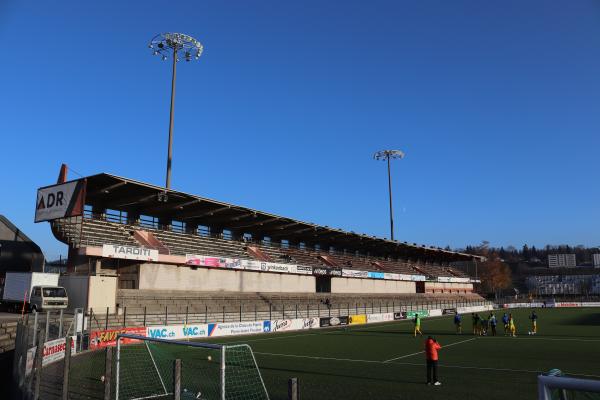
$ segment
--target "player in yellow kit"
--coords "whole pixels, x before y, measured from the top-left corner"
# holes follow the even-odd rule
[[[515,337],[516,337],[516,327],[514,321],[514,317],[513,319],[512,314],[509,314],[509,322],[510,336]]]
[[[414,336],[415,338],[417,334],[423,335],[420,329],[421,321],[421,319],[418,314],[415,314],[414,323],[415,324],[414,329]]]

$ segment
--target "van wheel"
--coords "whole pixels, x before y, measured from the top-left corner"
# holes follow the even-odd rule
[[[36,305],[32,305],[30,308],[31,312],[37,312],[37,307]]]

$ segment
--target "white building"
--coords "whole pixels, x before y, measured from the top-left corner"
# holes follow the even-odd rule
[[[557,268],[555,267],[561,268],[576,267],[576,258],[575,254],[549,254],[548,257],[548,266],[551,268]]]
[[[600,268],[600,254],[593,254],[593,263],[594,267],[599,268]]]

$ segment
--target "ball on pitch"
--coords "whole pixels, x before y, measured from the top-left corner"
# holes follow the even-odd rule
[[[208,355],[207,358],[208,361],[211,361],[212,359],[211,355]]]

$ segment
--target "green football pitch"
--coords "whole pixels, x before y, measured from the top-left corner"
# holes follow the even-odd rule
[[[600,309],[538,309],[538,335],[528,336],[530,310],[512,310],[517,326],[517,337],[505,337],[501,326],[497,337],[475,337],[470,334],[472,325],[470,315],[463,316],[463,335],[456,335],[452,316],[422,320],[422,330],[425,336],[432,335],[441,343],[439,376],[442,386],[427,386],[423,348],[424,338],[412,336],[413,325],[409,320],[372,325],[350,326],[346,329],[323,330],[220,340],[219,343],[243,342],[249,344],[253,349],[271,399],[287,399],[286,380],[297,376],[300,386],[301,399],[535,399],[537,395],[536,377],[541,372],[557,368],[570,375],[583,378],[600,379]],[[496,310],[496,315],[500,320],[503,310]]]
[[[517,326],[517,338],[504,336],[501,325],[497,337],[476,337],[471,335],[471,315],[463,315],[463,335],[456,335],[452,316],[423,319],[422,324],[423,337],[413,338],[411,321],[397,321],[371,325],[353,325],[347,327],[250,336],[208,339],[203,342],[228,344],[245,343],[252,347],[270,398],[276,400],[287,400],[287,380],[298,377],[301,400],[338,399],[537,399],[537,375],[556,367],[569,376],[600,380],[600,309],[538,309],[538,335],[528,336],[530,310],[512,310]],[[103,352],[93,352],[74,357],[71,370],[71,398],[96,398],[94,392],[102,393],[102,384],[99,380],[103,370]],[[196,381],[206,389],[208,379],[218,386],[218,354],[207,366],[205,353],[186,346],[170,345],[162,346],[168,357],[182,358],[185,381]],[[122,360],[123,376],[128,376],[126,391],[134,398],[158,384],[156,378],[147,374],[153,369],[142,365],[140,357],[127,357],[125,346]],[[442,386],[427,386],[423,343],[428,335],[434,336],[441,345],[439,375]],[[495,314],[499,320],[504,310],[496,310]],[[164,376],[171,371],[167,365]],[[197,367],[189,365],[197,361]]]

